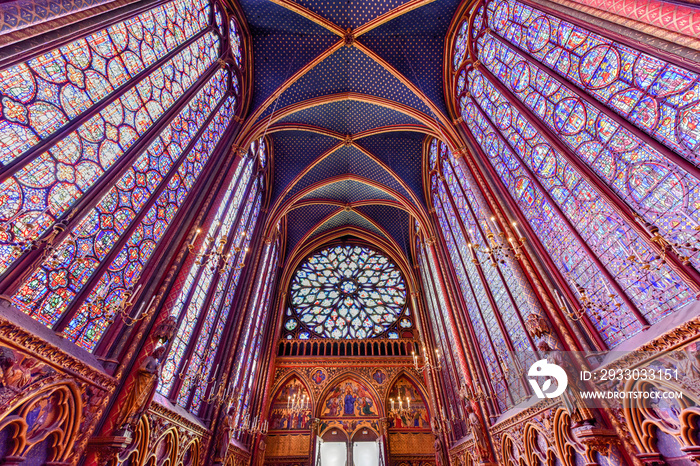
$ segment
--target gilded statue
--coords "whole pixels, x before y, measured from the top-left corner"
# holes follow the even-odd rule
[[[159,346],[154,350],[153,354],[148,356],[143,362],[136,373],[134,382],[121,410],[119,419],[116,425],[121,429],[133,430],[141,417],[148,407],[152,399],[159,380],[162,359],[165,354],[166,348],[163,346]]]

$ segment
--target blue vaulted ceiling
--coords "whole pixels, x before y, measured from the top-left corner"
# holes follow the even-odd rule
[[[240,0],[252,36],[254,84],[251,109],[245,124],[252,138],[266,131],[273,150],[274,174],[269,215],[287,218],[287,252],[292,251],[322,233],[347,226],[358,227],[390,240],[406,252],[408,234],[415,212],[427,213],[422,177],[422,146],[427,134],[434,134],[449,120],[444,100],[442,70],[445,36],[459,1],[449,0]]]

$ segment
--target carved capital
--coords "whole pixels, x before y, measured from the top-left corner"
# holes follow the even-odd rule
[[[526,327],[529,333],[533,336],[537,338],[541,338],[545,335],[551,334],[551,330],[547,322],[543,316],[533,313],[528,316],[526,320]]]
[[[88,450],[94,453],[101,464],[109,464],[109,461],[122,451],[124,451],[130,444],[132,440],[132,437],[116,436],[110,436],[106,437],[93,437],[88,443]]]
[[[465,156],[468,150],[466,146],[463,146],[453,151],[453,155],[455,159],[459,159]]]
[[[619,443],[619,439],[614,431],[592,425],[583,425],[572,429],[574,436],[578,439],[580,443],[586,447],[586,455],[587,459],[591,465],[596,465],[596,452],[603,456],[609,456],[612,446]]]

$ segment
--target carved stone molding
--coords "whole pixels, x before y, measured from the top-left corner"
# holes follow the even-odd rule
[[[63,431],[63,438],[49,446],[50,461],[74,465],[79,460],[116,386],[116,380],[104,372],[100,363],[93,355],[64,340],[49,329],[18,310],[11,307],[5,302],[0,302],[0,358],[2,367],[0,385],[0,422],[6,425],[21,421],[36,404],[44,413],[39,419],[62,419],[61,424],[50,428]],[[38,440],[36,430],[44,428],[33,419],[35,432],[18,431],[15,436],[14,452],[7,452],[12,455],[24,455]]]

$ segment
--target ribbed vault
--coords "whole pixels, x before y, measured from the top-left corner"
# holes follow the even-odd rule
[[[441,71],[445,36],[459,1],[397,0],[382,3],[364,1],[320,2],[309,0],[241,0],[241,5],[249,23],[252,36],[254,68],[254,93],[250,112],[237,143],[241,148],[260,134],[266,134],[273,149],[274,175],[267,226],[268,230],[286,218],[287,257],[337,230],[361,231],[383,240],[408,257],[409,227],[415,218],[430,231],[422,177],[422,146],[426,135],[438,136],[448,141],[456,140],[447,116]]]

